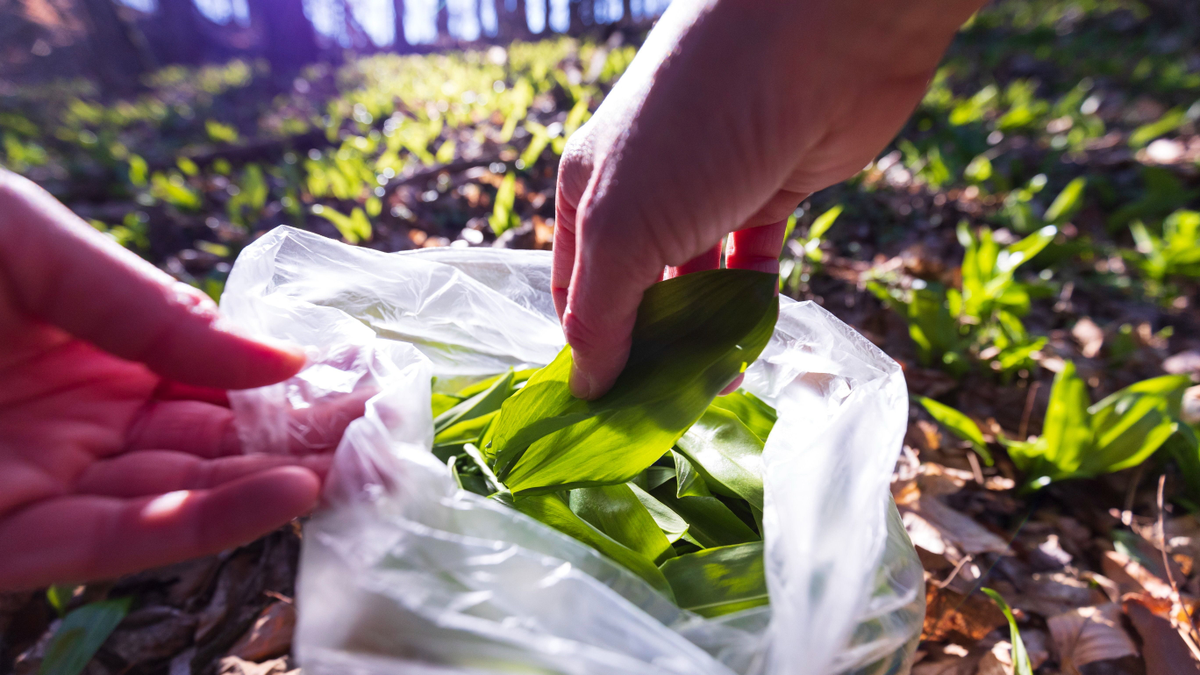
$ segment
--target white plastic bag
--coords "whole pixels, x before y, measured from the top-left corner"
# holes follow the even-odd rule
[[[549,290],[550,255],[541,252],[448,248],[386,254],[281,226],[241,252],[220,303],[229,318],[251,332],[310,346],[310,366],[286,383],[231,395],[242,439],[253,452],[282,452],[327,438],[336,426],[326,411],[348,396],[369,396],[366,415],[350,424],[339,446],[325,492],[327,506],[305,526],[298,592],[297,657],[308,675],[549,673],[572,675],[631,673],[664,675],[907,673],[924,613],[923,573],[891,500],[888,485],[906,424],[908,398],[899,366],[847,326],[814,304],[783,300],[775,336],[746,376],[745,387],[777,408],[779,419],[764,448],[766,571],[771,605],[709,620],[680,610],[638,578],[584,545],[503,505],[457,489],[448,469],[432,455],[431,386],[449,391],[502,370],[548,364],[563,345]]]

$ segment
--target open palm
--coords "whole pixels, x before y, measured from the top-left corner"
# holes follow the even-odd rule
[[[262,343],[220,329],[215,307],[199,293],[186,289],[87,226],[48,195],[24,180],[0,171],[0,543],[0,589],[27,588],[54,582],[109,577],[216,551],[249,540],[313,508],[328,456],[290,457],[242,454],[222,390],[266,385],[294,374],[304,362],[296,350]]]

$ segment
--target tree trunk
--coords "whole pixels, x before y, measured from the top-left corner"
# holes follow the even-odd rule
[[[440,44],[449,44],[457,39],[450,34],[449,25],[449,20],[450,10],[447,2],[441,8],[437,10],[436,19],[437,42]]]
[[[113,93],[120,93],[138,88],[140,75],[154,68],[154,61],[137,27],[129,24],[120,15],[118,9],[111,0],[83,0],[84,17],[88,27],[88,44],[93,54],[95,69],[105,89]]]
[[[206,39],[199,24],[200,18],[192,0],[159,0],[158,19],[158,49],[162,61],[167,63],[196,64],[204,59]]]
[[[404,0],[393,0],[395,16],[395,40],[393,44],[393,50],[400,53],[406,53],[412,50],[406,38],[404,31],[404,20],[405,4]]]
[[[273,78],[278,81],[297,72],[303,67],[319,60],[320,52],[314,27],[304,14],[302,0],[251,0],[251,11],[254,19],[262,24],[264,44],[264,54],[270,64]]]
[[[585,28],[582,15],[582,8],[583,0],[570,0],[568,5],[569,13],[569,23],[568,34],[578,37],[584,32]]]
[[[623,0],[623,12],[622,23],[625,25],[633,25],[635,22],[632,10],[632,0]]]

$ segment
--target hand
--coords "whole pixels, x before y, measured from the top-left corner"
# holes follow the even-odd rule
[[[0,590],[109,577],[215,552],[253,539],[314,507],[328,457],[292,458],[262,455],[241,456],[230,410],[222,406],[223,390],[268,385],[293,375],[303,366],[303,354],[293,348],[259,342],[222,330],[215,306],[202,294],[172,279],[101,235],[30,182],[0,169],[0,543]]]
[[[576,363],[570,383],[575,396],[593,399],[608,390],[625,364],[637,308],[645,289],[660,279],[664,266],[676,267],[672,274],[718,266],[721,238],[733,232],[727,251],[727,266],[777,272],[785,219],[805,196],[859,172],[896,134],[921,97],[941,55],[960,24],[983,2],[979,0],[711,0],[671,5],[631,65],[594,116],[569,142],[559,168],[552,282],[555,303]]]

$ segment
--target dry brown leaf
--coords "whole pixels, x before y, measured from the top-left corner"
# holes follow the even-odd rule
[[[1191,349],[1173,355],[1164,360],[1162,364],[1163,370],[1170,374],[1200,374],[1200,350],[1195,349]]]
[[[1095,358],[1101,351],[1104,341],[1104,331],[1093,321],[1088,316],[1079,320],[1071,330],[1071,334],[1079,344],[1081,355],[1085,358]]]
[[[252,661],[258,661],[285,654],[290,650],[296,619],[296,613],[292,603],[279,601],[273,603],[264,609],[251,628],[229,651],[229,655]]]
[[[1137,648],[1121,624],[1121,606],[1115,602],[1102,605],[1080,608],[1048,619],[1047,623],[1050,630],[1055,650],[1064,673],[1077,674],[1080,667],[1092,662],[1115,659],[1138,654]]]
[[[1129,593],[1146,593],[1155,598],[1171,598],[1172,590],[1169,584],[1151,572],[1135,560],[1126,555],[1116,551],[1106,551],[1102,560],[1102,568],[1104,575],[1115,582],[1120,589],[1122,595]]]
[[[1188,644],[1169,619],[1161,614],[1170,611],[1170,604],[1150,597],[1131,595],[1126,598],[1123,604],[1124,610],[1142,639],[1144,657],[1147,675],[1200,675],[1200,665]]]
[[[1080,607],[1089,606],[1105,602],[1107,598],[1088,583],[1063,573],[1035,574],[1027,581],[1020,585],[1020,593],[1009,598],[1011,605],[1024,611],[1047,617],[1056,616]]]
[[[915,499],[899,505],[904,523],[914,544],[922,547],[931,552],[941,554],[956,562],[966,555],[976,555],[984,553],[1011,555],[1011,551],[1004,540],[967,516],[949,507],[933,496],[922,494]]]
[[[239,658],[235,656],[222,658],[218,665],[218,675],[299,675],[301,669],[290,669],[288,659],[283,658],[257,663]]]
[[[942,641],[952,636],[960,636],[973,641],[978,641],[996,628],[1007,624],[1007,618],[992,601],[979,594],[967,596],[951,590],[939,588],[932,584],[927,584],[926,601],[927,605],[926,614],[921,636],[922,640]]]

